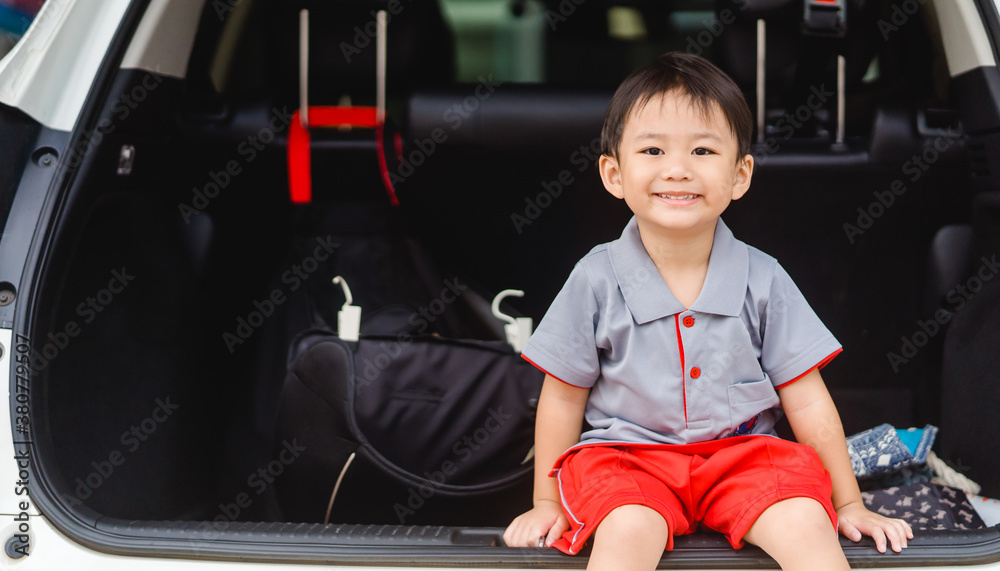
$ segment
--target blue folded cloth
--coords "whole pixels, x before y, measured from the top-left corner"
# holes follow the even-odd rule
[[[923,429],[912,428],[900,431],[889,424],[883,424],[849,437],[847,443],[853,469],[857,477],[866,478],[886,474],[906,467],[925,463],[939,429],[932,425],[926,425]]]

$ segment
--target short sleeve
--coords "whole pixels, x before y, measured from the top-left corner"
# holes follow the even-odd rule
[[[762,320],[763,324],[761,359],[762,368],[769,376],[774,386],[779,387],[797,379],[814,368],[823,366],[843,349],[840,344],[815,313],[785,270],[775,263],[768,300]]]
[[[592,286],[582,263],[578,263],[523,349],[522,356],[543,371],[566,383],[583,388],[591,388],[601,374],[595,333],[599,314],[599,306]]]

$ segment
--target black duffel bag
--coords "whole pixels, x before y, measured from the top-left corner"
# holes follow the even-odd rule
[[[366,337],[349,344],[328,331],[311,331],[301,334],[292,345],[287,376],[282,389],[274,446],[276,452],[292,450],[297,454],[274,484],[286,521],[303,522],[488,526],[502,526],[531,507],[533,463],[532,456],[535,411],[543,375],[502,342],[445,339],[437,336]]]

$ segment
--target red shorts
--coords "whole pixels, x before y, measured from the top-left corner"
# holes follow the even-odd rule
[[[735,549],[743,546],[743,537],[764,510],[779,501],[794,497],[814,498],[826,509],[836,534],[837,518],[831,499],[832,488],[829,476],[813,449],[804,445],[764,435],[749,435],[686,445],[595,445],[571,449],[558,460],[552,473],[558,480],[564,510],[571,527],[553,546],[568,554],[576,554],[606,515],[621,505],[638,504],[653,508],[665,518],[671,534],[665,549],[673,549],[673,536],[693,533],[699,525],[724,533]]]

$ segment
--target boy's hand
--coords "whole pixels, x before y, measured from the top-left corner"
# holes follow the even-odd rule
[[[539,500],[533,509],[517,517],[508,527],[504,533],[503,538],[508,547],[541,547],[538,539],[545,537],[544,546],[549,546],[561,536],[570,527],[560,504],[552,500]]]
[[[892,519],[870,511],[859,501],[846,504],[837,510],[840,532],[846,537],[855,542],[860,541],[863,535],[871,536],[875,541],[879,553],[886,553],[887,542],[891,544],[893,551],[898,552],[907,547],[907,539],[913,539],[913,532],[911,526],[902,519]]]

